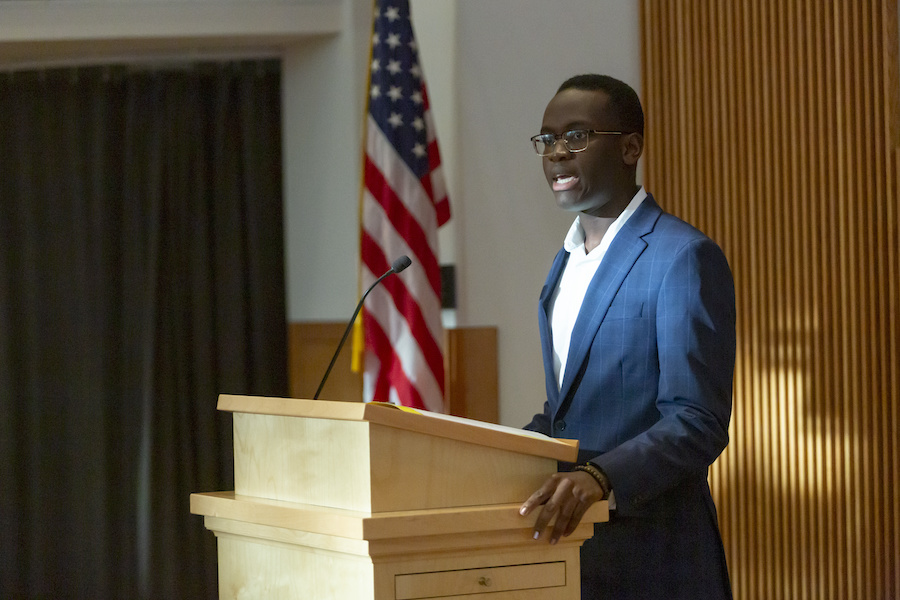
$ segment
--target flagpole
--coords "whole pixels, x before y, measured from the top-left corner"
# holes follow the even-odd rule
[[[358,240],[361,247],[362,242],[363,220],[363,208],[365,189],[365,172],[368,119],[370,98],[369,89],[371,85],[371,66],[373,58],[373,40],[375,20],[375,11],[378,0],[372,0],[371,11],[370,9],[371,22],[368,39],[368,60],[366,64],[366,71],[365,100],[363,108],[361,134],[359,183],[358,210]],[[355,373],[362,373],[364,368],[363,361],[365,350],[364,332],[361,312],[354,321],[351,348],[351,370]],[[357,251],[358,267],[358,296],[363,289],[362,276],[362,254]]]

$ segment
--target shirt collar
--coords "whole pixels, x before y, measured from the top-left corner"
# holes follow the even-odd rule
[[[599,246],[594,251],[600,248],[607,248],[616,234],[624,225],[629,218],[638,208],[647,196],[645,188],[641,186],[633,198],[622,212],[610,226]],[[575,219],[566,236],[564,243],[565,250],[570,253],[577,249],[581,249],[582,253],[585,239],[584,230],[580,223],[580,214]]]

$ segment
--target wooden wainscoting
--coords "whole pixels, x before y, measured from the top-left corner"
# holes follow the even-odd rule
[[[493,423],[499,423],[498,399],[497,334],[497,327],[471,327],[445,330],[445,379],[447,402],[451,414]]]
[[[346,323],[328,322],[294,322],[288,324],[289,346],[288,350],[290,395],[294,398],[312,399],[322,379],[346,327]],[[348,338],[320,395],[320,399],[335,401],[362,401],[362,376],[351,370],[352,339]]]
[[[468,327],[445,330],[444,339],[445,383],[445,404],[451,414],[493,423],[498,423],[497,327]],[[289,324],[289,371],[290,395],[295,398],[312,398],[316,391],[345,329],[346,323],[324,322],[294,322]],[[362,401],[362,376],[351,370],[351,342],[348,338],[321,393],[320,400]]]

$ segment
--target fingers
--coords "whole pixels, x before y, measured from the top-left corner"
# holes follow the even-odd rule
[[[558,518],[554,528],[554,534],[551,539],[551,543],[555,543],[555,540],[558,540],[560,536],[567,536],[571,535],[580,523],[582,518],[592,503],[588,503],[581,501],[576,504],[574,509],[564,526],[564,529]],[[557,530],[559,530],[559,535],[557,535]]]
[[[578,511],[580,501],[572,492],[573,483],[566,478],[561,480],[551,499],[546,503],[534,526],[535,533],[544,532],[552,520],[553,526],[549,539],[549,544],[555,544],[566,531]],[[575,522],[575,527],[585,511],[581,510]]]
[[[524,502],[519,511],[522,516],[528,515],[534,508],[543,504],[552,496],[557,486],[557,479],[559,474],[554,474],[535,492]]]
[[[552,522],[554,527],[549,532],[549,543],[554,544],[563,536],[568,536],[573,532],[590,506],[601,497],[602,491],[594,479],[584,472],[574,472],[570,473],[557,473],[550,477],[520,508],[520,514],[527,515],[543,503],[533,529],[535,540],[546,536],[548,525]]]

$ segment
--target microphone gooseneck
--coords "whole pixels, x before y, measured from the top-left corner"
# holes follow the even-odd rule
[[[329,365],[318,387],[313,399],[317,400],[326,382],[342,348],[351,330],[357,316],[362,307],[367,296],[379,283],[391,274],[398,273],[410,266],[411,260],[407,255],[403,255],[393,261],[390,269],[382,275],[365,291],[357,305],[352,317],[351,317]]]

